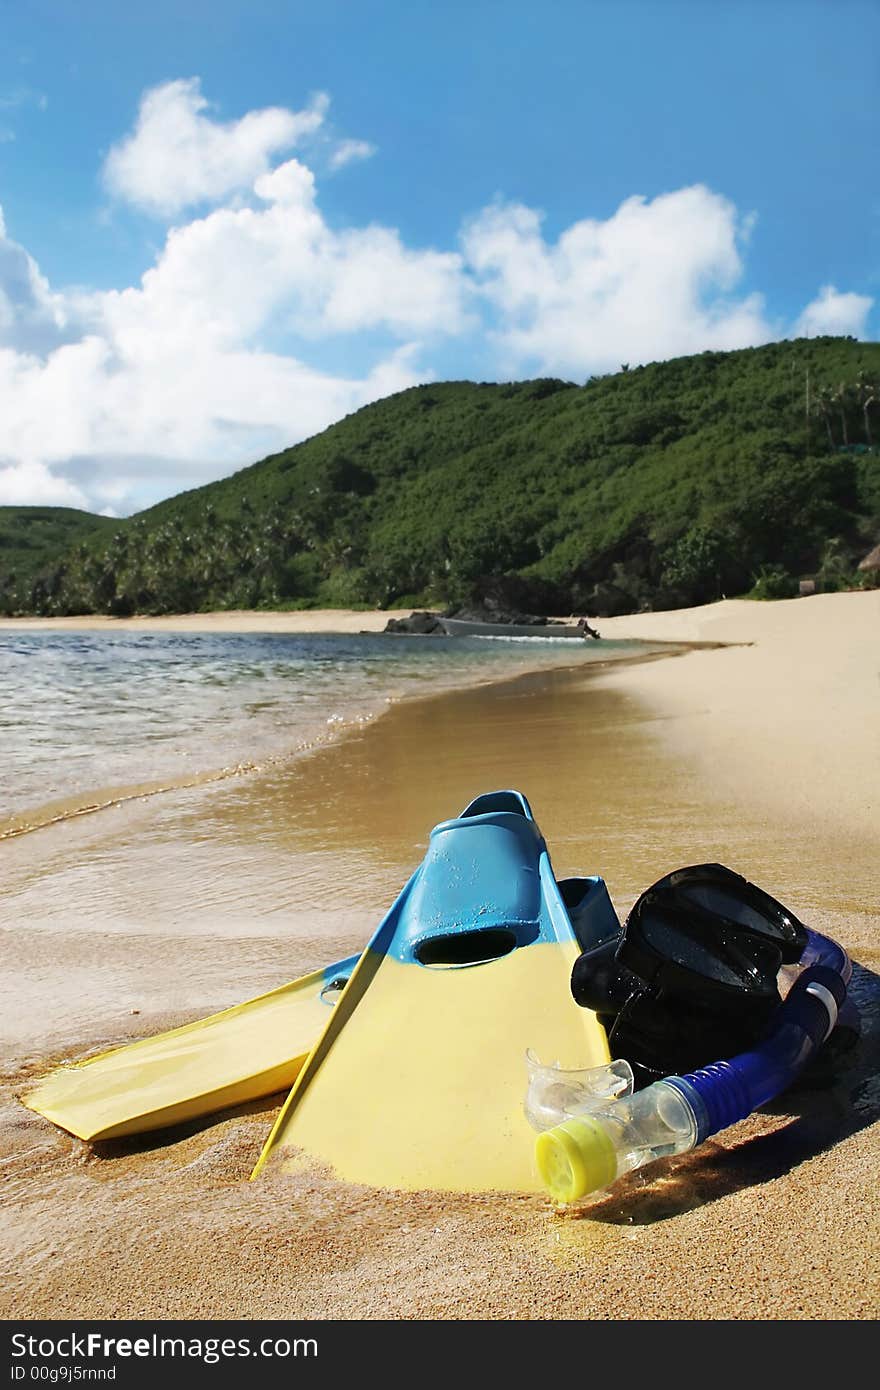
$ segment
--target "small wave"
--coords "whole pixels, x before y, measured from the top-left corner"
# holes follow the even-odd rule
[[[241,774],[299,754],[375,717],[399,700],[500,680],[531,670],[589,664],[639,644],[603,643],[599,652],[570,639],[500,635],[448,643],[422,638],[390,641],[381,634],[140,634],[64,633],[0,634],[0,707],[3,711],[4,783],[0,808],[0,840],[130,801]]]

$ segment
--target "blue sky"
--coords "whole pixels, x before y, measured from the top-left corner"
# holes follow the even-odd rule
[[[125,514],[302,439],[369,401],[422,380],[465,377],[486,380],[549,374],[577,380],[630,363],[825,331],[875,339],[880,323],[880,197],[876,190],[880,61],[880,6],[861,0],[549,0],[545,3],[373,0],[304,5],[295,0],[160,0],[132,11],[100,0],[0,0],[0,503],[51,502]]]

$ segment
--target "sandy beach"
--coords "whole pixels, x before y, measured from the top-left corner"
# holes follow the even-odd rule
[[[230,610],[219,612],[119,619],[99,615],[51,618],[0,618],[0,630],[15,631],[77,631],[190,632],[347,633],[363,631],[379,632],[384,629],[389,619],[403,616],[399,611],[373,610],[317,610],[282,612]]]
[[[552,671],[395,705],[377,721],[283,768],[127,805],[0,844],[0,929],[8,942],[10,1004],[0,1027],[3,1080],[0,1138],[4,1170],[1,1316],[5,1318],[874,1319],[880,1314],[880,1233],[876,1176],[880,1160],[880,805],[880,590],[763,604],[741,601],[599,621],[603,637],[725,645],[632,664]],[[359,947],[421,857],[431,825],[458,812],[473,795],[503,786],[525,791],[549,844],[556,873],[601,873],[620,916],[659,875],[688,863],[721,861],[758,883],[850,952],[864,1035],[830,1080],[801,1085],[692,1153],[632,1175],[595,1202],[561,1212],[540,1196],[403,1194],[341,1184],[323,1171],[246,1181],[283,1096],[151,1139],[86,1146],[20,1106],[16,1096],[47,1065],[222,1008]],[[382,631],[389,614],[306,612],[143,619],[5,620],[5,630]]]

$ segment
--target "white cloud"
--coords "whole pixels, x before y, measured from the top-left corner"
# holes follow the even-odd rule
[[[465,291],[458,254],[406,249],[395,230],[376,226],[337,233],[328,227],[316,205],[313,175],[293,159],[255,181],[258,207],[223,208],[171,231],[156,265],[145,274],[139,287],[95,297],[93,303],[117,352],[126,360],[160,357],[166,362],[200,354],[208,346],[230,350],[247,343],[259,348],[261,337],[284,330],[309,338],[379,329],[401,337],[460,331],[465,325]]]
[[[291,159],[256,179],[253,206],[223,207],[170,231],[158,259],[137,286],[110,292],[53,294],[30,257],[0,232],[0,305],[6,309],[8,347],[0,353],[0,458],[14,459],[28,469],[64,466],[74,496],[121,511],[211,479],[317,432],[363,404],[431,376],[416,366],[417,341],[440,332],[459,332],[466,321],[459,255],[405,248],[396,230],[374,226],[335,234],[316,206],[313,174]],[[319,338],[356,335],[364,370],[328,372],[310,366],[302,350]],[[53,477],[31,472],[37,496],[44,499]],[[7,487],[18,489],[19,475]]]
[[[108,312],[104,333],[53,350],[44,358],[7,350],[0,353],[0,465],[9,460],[0,485],[0,499],[99,507],[111,504],[121,511],[136,509],[159,498],[208,481],[313,434],[362,405],[425,379],[412,362],[414,349],[407,345],[381,355],[364,375],[321,373],[296,357],[266,351],[199,331],[198,315],[182,314],[179,334],[175,337],[172,322],[146,312],[139,319],[137,297],[144,292],[131,290],[132,302],[117,326]]]
[[[607,221],[581,220],[564,231],[554,246],[543,238],[540,213],[518,204],[495,206],[486,210],[464,230],[465,255],[485,294],[500,312],[497,342],[513,370],[524,367],[575,374],[617,368],[621,362],[655,360],[708,349],[728,349],[759,343],[773,337],[773,326],[766,320],[761,295],[732,296],[744,270],[740,250],[751,229],[751,219],[741,219],[730,201],[699,185],[654,198],[631,197]]]
[[[50,505],[89,509],[85,494],[65,479],[54,474],[42,463],[10,463],[6,465],[0,457],[0,505]]]
[[[366,141],[354,139],[347,139],[340,142],[330,157],[330,169],[338,169],[354,161],[370,158],[376,151],[375,146]]]
[[[328,243],[323,266],[321,324],[327,330],[341,332],[359,330],[383,323],[396,333],[436,334],[461,332],[470,323],[465,306],[470,292],[462,272],[461,258],[456,254],[406,249],[395,230],[374,226],[342,234]]]
[[[23,351],[45,351],[80,335],[81,327],[73,322],[73,316],[62,296],[52,293],[47,281],[40,273],[37,264],[24,248],[7,236],[3,214],[0,207],[0,349],[11,344]]]
[[[104,165],[104,179],[110,191],[149,213],[171,216],[187,206],[219,200],[237,190],[250,186],[255,178],[268,169],[270,156],[293,147],[305,136],[316,131],[323,122],[329,99],[319,93],[305,110],[295,112],[278,106],[250,112],[237,121],[220,123],[203,114],[210,104],[202,94],[198,78],[172,81],[149,90],[142,99],[135,131],[111,149]]]
[[[785,327],[768,319],[761,295],[741,291],[751,223],[726,199],[703,186],[626,200],[609,218],[578,220],[551,243],[543,233],[541,213],[517,203],[488,207],[463,229],[462,252],[409,246],[396,229],[376,223],[335,230],[320,212],[313,172],[300,160],[276,155],[322,121],[326,98],[299,114],[272,108],[224,126],[205,115],[206,103],[195,80],[167,84],[146,94],[135,133],[115,149],[106,168],[120,193],[156,211],[218,197],[226,203],[169,230],[154,263],[136,283],[114,291],[60,291],[51,287],[28,252],[7,236],[0,213],[0,501],[52,502],[121,514],[219,476],[312,435],[357,407],[434,376],[430,355],[443,337],[481,378],[548,371],[578,377],[632,363],[715,348],[744,347],[784,335]],[[826,286],[798,320],[800,332],[851,332],[864,327],[871,300]]]
[[[795,336],[853,336],[860,339],[866,335],[868,317],[874,301],[869,297],[850,292],[840,292],[832,285],[826,285],[820,289],[818,296],[805,308],[795,327]]]

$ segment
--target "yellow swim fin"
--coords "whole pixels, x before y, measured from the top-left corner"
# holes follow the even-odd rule
[[[504,790],[477,798],[457,819],[441,823],[432,831],[426,857],[378,928],[290,1093],[252,1176],[270,1161],[288,1169],[318,1161],[344,1180],[401,1190],[541,1191],[543,1186],[533,1159],[534,1139],[523,1112],[526,1049],[568,1068],[592,1067],[609,1061],[606,1036],[594,1014],[575,1005],[570,988],[571,967],[581,951],[620,931],[605,885],[599,877],[557,885],[544,841],[523,795]]]
[[[113,1049],[86,1061],[58,1067],[21,1099],[25,1105],[83,1140],[109,1139],[170,1126],[287,1089],[292,1084],[359,960],[355,955],[260,996],[193,1023]]]

